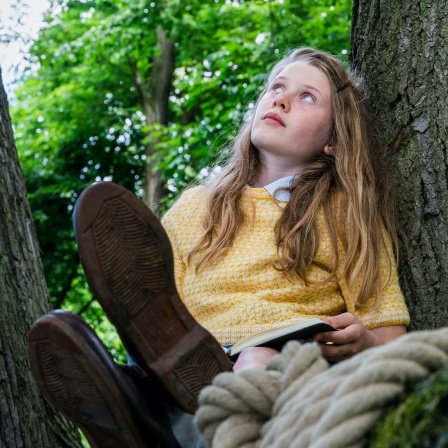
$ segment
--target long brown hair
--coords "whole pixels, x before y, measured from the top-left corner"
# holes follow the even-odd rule
[[[317,213],[322,208],[332,244],[333,262],[327,281],[337,278],[345,280],[349,288],[362,279],[355,303],[357,307],[374,307],[381,299],[382,290],[386,286],[380,282],[379,265],[380,254],[385,250],[385,232],[389,235],[395,249],[397,242],[392,202],[392,191],[385,172],[378,158],[378,148],[369,124],[369,118],[361,79],[345,68],[342,62],[328,53],[310,48],[300,48],[291,52],[274,66],[267,80],[267,86],[289,64],[300,61],[316,67],[324,73],[329,80],[332,92],[333,131],[334,155],[323,154],[297,176],[290,188],[291,197],[274,229],[279,258],[277,268],[281,270],[291,279],[296,274],[307,283],[307,273],[316,255],[319,245],[319,236],[316,224]],[[203,220],[204,234],[190,254],[198,254],[197,269],[220,259],[232,244],[239,228],[245,219],[244,213],[239,204],[244,188],[256,178],[260,165],[257,148],[251,142],[252,119],[243,124],[237,136],[229,148],[232,155],[220,174],[208,186],[207,213]],[[342,248],[344,255],[343,262],[338,257],[338,247]],[[369,300],[375,294],[375,301]]]

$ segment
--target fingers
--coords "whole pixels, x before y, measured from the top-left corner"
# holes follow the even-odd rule
[[[340,345],[325,343],[318,343],[321,350],[323,357],[329,361],[334,362],[338,362],[350,358],[360,352],[361,350],[358,344],[350,344]]]
[[[364,327],[360,324],[354,324],[342,330],[331,332],[320,333],[313,338],[319,343],[323,356],[328,360],[335,362],[348,358],[358,353],[362,348],[360,343]]]
[[[346,312],[339,315],[330,317],[326,319],[325,318],[325,322],[337,329],[342,329],[354,324],[361,324],[361,322],[357,317],[350,313]]]
[[[345,313],[338,316],[331,317],[325,321],[338,330],[336,331],[324,332],[315,335],[314,340],[318,342],[324,357],[329,361],[336,362],[352,357],[369,346],[370,333],[363,325],[360,320],[350,313]]]
[[[355,323],[343,328],[336,331],[332,331],[319,333],[314,336],[314,340],[324,343],[330,343],[340,345],[344,345],[357,342],[362,336],[366,328],[360,323]]]

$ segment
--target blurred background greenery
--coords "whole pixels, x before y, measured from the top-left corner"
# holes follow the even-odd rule
[[[79,260],[72,227],[73,207],[80,193],[87,185],[100,180],[112,180],[143,196],[146,165],[151,162],[160,174],[163,186],[160,214],[166,209],[183,189],[197,179],[207,176],[219,150],[232,138],[246,114],[250,113],[267,71],[289,49],[299,46],[313,46],[330,52],[347,61],[349,48],[351,11],[350,0],[53,0],[44,16],[44,24],[26,55],[26,68],[15,82],[9,98],[16,142],[38,234],[46,278],[53,306],[69,310],[82,316],[96,331],[118,361],[125,362],[125,353],[118,337],[89,290]],[[156,96],[158,87],[150,80],[159,51],[158,38],[161,29],[174,47],[174,70],[169,85],[168,111],[165,122],[148,124],[141,96],[141,82]],[[154,146],[154,152],[150,161],[145,149],[149,142]]]

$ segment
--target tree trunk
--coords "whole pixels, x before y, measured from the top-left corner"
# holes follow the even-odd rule
[[[415,2],[404,0],[355,0],[353,4],[352,49],[352,63],[365,77],[369,92],[369,100],[379,133],[379,138],[386,155],[397,186],[398,221],[401,244],[399,271],[401,283],[411,314],[411,329],[431,329],[448,325],[448,107],[448,71],[447,10],[445,0],[422,0]]]
[[[134,81],[145,116],[145,124],[150,128],[155,124],[160,124],[165,125],[168,123],[169,99],[175,65],[174,43],[167,38],[166,31],[159,27],[157,29],[157,46],[153,60],[150,76],[150,81],[145,80],[135,64],[133,70]],[[163,194],[162,181],[161,183],[160,174],[156,168],[156,160],[154,160],[155,146],[157,142],[153,139],[149,138],[145,145],[145,152],[147,163],[145,172],[144,195],[144,202],[157,214],[159,204]]]
[[[78,432],[44,402],[32,377],[28,360],[27,339],[29,327],[35,320],[51,308],[40,258],[40,252],[26,195],[24,180],[16,152],[6,96],[3,86],[0,69],[0,218],[1,222],[0,233],[0,416],[0,448],[17,448],[26,447],[33,448],[76,447],[81,446]]]

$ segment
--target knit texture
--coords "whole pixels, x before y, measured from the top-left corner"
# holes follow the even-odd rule
[[[387,284],[381,305],[373,310],[355,310],[354,306],[356,291],[349,291],[344,281],[332,281],[321,284],[315,283],[326,279],[331,262],[331,244],[322,213],[318,215],[317,221],[320,237],[320,246],[313,265],[308,272],[311,282],[307,285],[298,277],[291,281],[273,267],[277,257],[273,228],[281,213],[281,208],[264,189],[246,187],[241,200],[246,218],[232,246],[219,262],[205,267],[196,274],[197,255],[188,264],[187,259],[189,253],[203,233],[202,219],[205,212],[206,188],[202,186],[188,189],[165,215],[162,221],[172,244],[174,253],[176,282],[180,294],[185,304],[196,320],[213,334],[222,345],[231,345],[244,336],[294,320],[315,317],[324,318],[348,311],[357,316],[367,328],[409,323],[409,315],[398,283],[395,262],[390,263],[385,253],[380,259],[380,270],[383,284]]]

